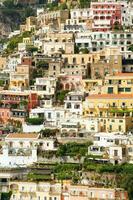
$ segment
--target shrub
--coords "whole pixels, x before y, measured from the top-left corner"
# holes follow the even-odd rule
[[[43,118],[30,118],[26,119],[26,122],[31,125],[39,125],[43,124],[44,120]]]

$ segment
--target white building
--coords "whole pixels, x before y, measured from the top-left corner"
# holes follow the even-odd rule
[[[16,30],[12,32],[11,32],[8,37],[9,38],[16,36],[20,34],[20,30]]]
[[[92,16],[92,12],[90,8],[86,8],[82,9],[74,9],[70,10],[70,13],[71,19],[80,19],[78,18],[83,19],[87,19]]]
[[[44,126],[49,127],[59,127],[60,125],[60,124],[65,117],[65,112],[64,108],[58,107],[45,108],[47,107],[43,108],[39,108],[31,109],[30,113],[29,114],[30,118],[33,118],[40,117],[40,116],[44,118]]]
[[[61,32],[69,32],[67,33],[71,32],[75,33],[80,32],[84,32],[88,30],[87,23],[86,21],[77,19],[67,19],[65,24],[61,24]]]
[[[15,56],[10,56],[8,57],[7,68],[10,72],[14,72],[15,71],[17,66],[19,65],[17,64],[21,64],[21,56],[19,55],[13,55]]]
[[[128,157],[126,156],[128,155],[127,151],[126,146],[128,143],[128,136],[123,134],[117,133],[106,133],[100,132],[102,133],[97,133],[94,135],[93,146],[92,144],[89,148],[88,146],[88,154],[91,155],[95,155],[102,156],[102,158],[104,158],[108,160],[112,163],[115,164],[122,163],[126,162]]]
[[[35,145],[35,141],[38,139],[39,135],[37,134],[9,134],[5,139],[5,144],[3,144],[0,157],[0,166],[3,167],[17,167],[17,166],[21,167],[30,165],[37,161],[37,146]]]
[[[120,53],[122,54],[124,58],[132,59],[133,58],[133,54],[130,50],[129,52],[129,47],[132,43],[133,45],[133,32],[128,31],[122,32],[123,31],[119,32],[120,31],[115,32],[111,31],[113,32],[108,31],[106,32],[89,32],[89,31],[85,33],[77,33],[75,38],[75,42],[77,46],[81,49],[82,48],[86,48],[91,52],[92,52],[96,51],[101,50],[104,48],[112,46],[112,47],[116,47],[120,49]]]
[[[64,101],[65,105],[64,106],[65,110],[73,114],[82,115],[82,102],[84,98],[84,97],[83,93],[79,92],[69,92],[66,97]]]
[[[0,167],[11,167],[9,168],[18,167],[22,167],[30,165],[36,162],[37,162],[37,151],[38,149],[42,151],[55,151],[57,150],[56,143],[56,139],[50,138],[45,138],[39,134],[33,133],[18,133],[20,134],[15,133],[11,133],[6,136],[5,141],[2,146],[0,157]]]
[[[56,86],[57,81],[56,78],[52,77],[45,77],[41,78],[36,78],[36,80],[34,84],[34,88],[33,88],[38,94],[39,95],[41,96],[46,95],[50,96],[55,94]]]

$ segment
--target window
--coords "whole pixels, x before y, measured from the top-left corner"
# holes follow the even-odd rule
[[[51,119],[51,113],[48,113],[48,118]]]
[[[114,150],[114,156],[118,156],[118,150]]]
[[[108,94],[112,94],[113,92],[113,87],[109,87],[108,90]]]
[[[109,84],[112,84],[112,80],[109,80]]]
[[[66,108],[69,109],[71,108],[71,103],[67,103]]]
[[[119,124],[119,131],[121,131],[121,126]]]
[[[124,88],[118,88],[119,93],[120,92],[124,92]]]
[[[59,118],[60,118],[60,113],[56,113],[56,117]]]
[[[114,108],[116,105],[114,101],[112,105]]]
[[[56,70],[56,66],[53,66],[53,70]]]
[[[125,106],[126,105],[125,102],[122,102],[122,106]]]
[[[82,63],[84,63],[84,58],[82,58]]]
[[[73,63],[76,63],[76,58],[74,56],[73,61]]]
[[[125,88],[125,92],[131,92],[131,88]]]

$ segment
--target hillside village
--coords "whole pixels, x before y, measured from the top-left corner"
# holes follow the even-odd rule
[[[15,28],[8,35],[1,39],[0,48],[0,189],[0,198],[3,200],[34,200],[133,200],[133,2],[124,0],[115,1],[105,0],[90,1],[84,0],[75,1],[59,0],[38,1],[34,0],[16,1],[6,1],[1,3],[1,9],[17,9],[25,7],[30,8],[28,12],[28,16],[19,27]]]

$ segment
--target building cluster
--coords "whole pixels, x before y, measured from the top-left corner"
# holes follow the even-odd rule
[[[36,17],[31,16],[27,18],[25,24],[20,25],[20,30],[14,32],[10,34],[9,38],[17,37],[21,34],[29,33],[28,37],[23,37],[22,41],[17,44],[17,48],[11,53],[7,55],[1,55],[0,60],[0,119],[1,135],[7,134],[3,136],[0,151],[0,167],[24,167],[38,162],[39,158],[38,151],[58,151],[58,141],[68,139],[74,141],[77,139],[90,139],[93,144],[88,147],[88,154],[90,158],[95,156],[97,160],[104,162],[109,162],[114,164],[133,163],[133,45],[133,5],[131,1],[105,1],[91,2],[90,8],[76,8],[68,10],[58,10],[50,11],[42,8],[38,8]],[[120,195],[120,199],[126,199],[126,194],[119,190],[99,188],[91,188],[87,186],[82,186],[66,185],[63,189],[61,184],[39,183],[15,182],[11,182],[11,186],[13,193],[11,200],[26,199],[50,200],[99,199],[116,199],[114,195]],[[57,130],[58,134],[54,137],[44,137],[41,131],[50,130]],[[3,52],[8,48],[8,44],[3,45]]]

